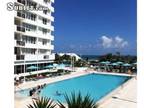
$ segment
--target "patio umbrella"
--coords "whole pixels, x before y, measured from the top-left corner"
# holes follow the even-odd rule
[[[117,66],[120,64],[114,63],[113,63],[110,65]]]
[[[135,65],[137,65],[137,63],[132,63]]]
[[[131,64],[125,63],[127,64],[123,64],[123,66],[128,67],[126,66],[131,66]]]
[[[44,67],[46,68],[53,68],[55,66],[51,65],[47,65],[47,66]]]
[[[65,65],[64,64],[61,64],[57,65],[57,68],[60,69],[64,69],[65,67]]]
[[[110,63],[110,61],[106,61],[106,63]]]
[[[108,61],[106,61],[105,64],[110,64],[110,62]]]
[[[119,64],[123,64],[123,62],[119,61],[115,63]]]
[[[104,64],[107,62],[103,61],[99,63]]]
[[[35,66],[31,66],[26,69],[37,69],[39,67]]]
[[[55,67],[59,64],[54,63],[53,66]]]
[[[108,61],[103,61],[99,63],[104,64],[106,64],[107,65],[111,63]]]

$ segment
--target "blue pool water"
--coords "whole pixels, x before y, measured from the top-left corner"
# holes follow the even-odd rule
[[[69,95],[70,95],[70,93],[75,91],[75,93],[81,92],[83,96],[87,95],[88,94],[96,101],[97,101],[109,93],[128,80],[131,77],[121,76],[110,75],[94,74],[89,74],[91,75],[86,75],[79,77],[74,78],[62,81],[57,82],[55,83],[49,84],[44,88],[41,91],[40,95],[43,96],[50,97],[55,100],[58,100],[62,102],[66,102],[64,100],[64,96],[62,95],[58,96],[56,95],[56,91],[57,91],[63,94],[66,93]],[[26,91],[21,91],[21,94],[25,95],[25,96],[29,94],[28,90],[24,90]]]

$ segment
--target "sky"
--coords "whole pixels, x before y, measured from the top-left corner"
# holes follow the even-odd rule
[[[55,52],[73,52],[78,54],[89,55],[102,55],[102,54],[119,52],[122,54],[136,55],[136,50],[137,45],[136,41],[137,37],[136,24],[136,0],[55,0],[55,2],[53,5],[55,9],[55,11],[53,15],[55,18],[55,20],[53,24],[55,28],[54,35],[55,39],[53,43],[55,47],[54,53]]]

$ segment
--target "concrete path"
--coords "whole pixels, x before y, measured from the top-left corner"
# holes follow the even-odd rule
[[[126,86],[124,86],[122,90],[121,90],[112,97],[108,99],[98,107],[101,108],[137,108],[137,81],[134,77]]]

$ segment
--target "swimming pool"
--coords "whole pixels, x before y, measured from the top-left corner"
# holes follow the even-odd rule
[[[77,92],[81,92],[83,96],[87,95],[88,94],[96,101],[100,100],[101,98],[105,96],[113,90],[115,89],[122,84],[127,81],[130,77],[124,76],[111,75],[99,74],[88,74],[90,75],[86,75],[61,81],[46,85],[46,87],[41,90],[40,96],[50,97],[51,98],[55,100],[58,100],[62,102],[66,102],[64,100],[64,96],[62,95],[58,96],[57,94],[56,96],[56,91],[57,91],[62,94],[67,93],[68,95],[72,92],[79,93]],[[26,90],[18,92],[20,93],[24,96],[28,96],[29,92],[29,90]]]

